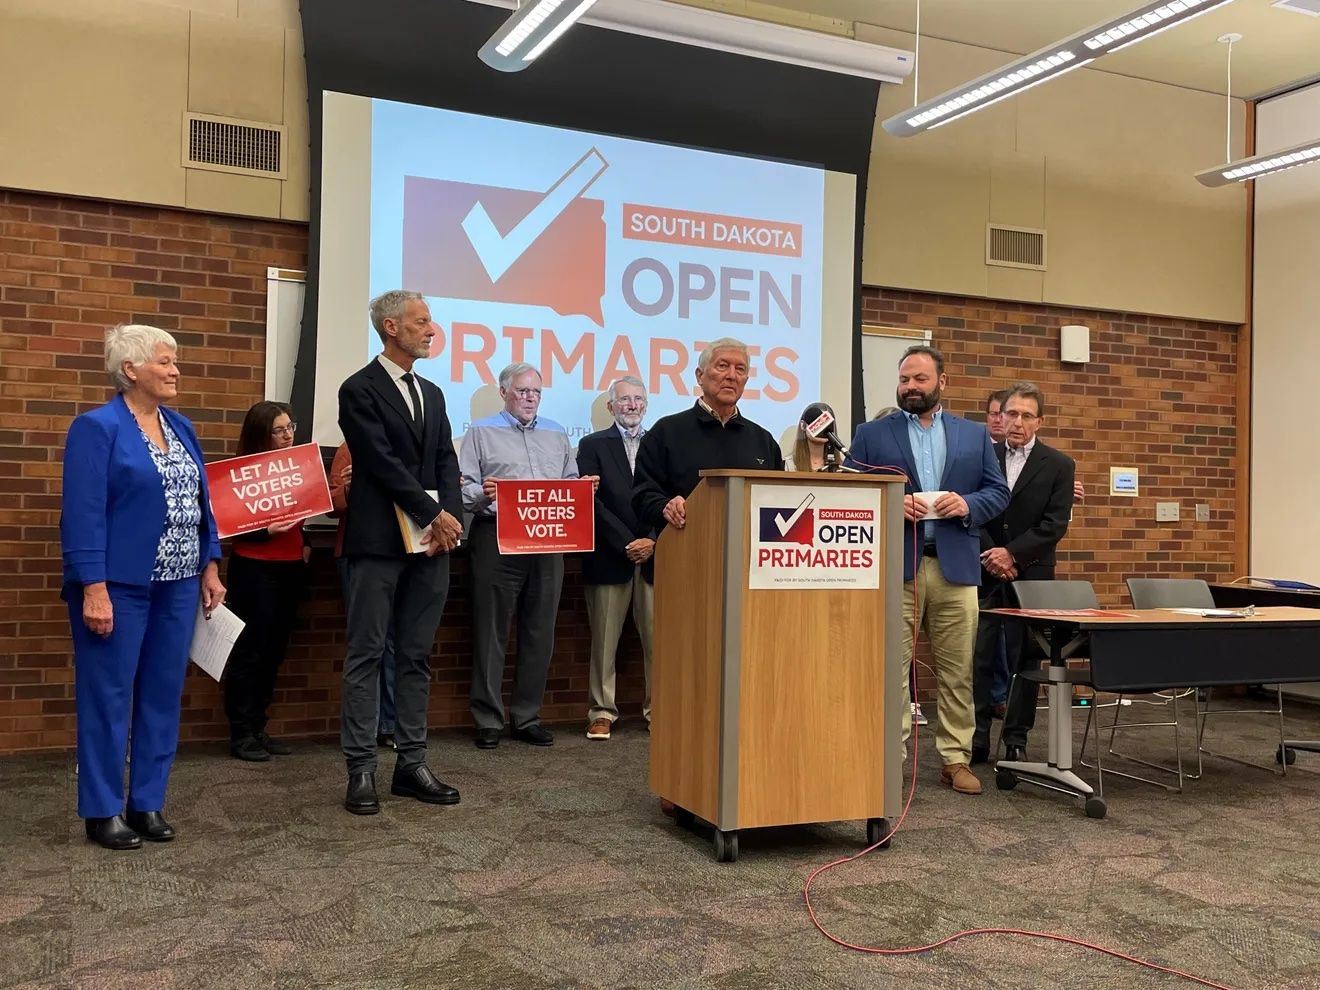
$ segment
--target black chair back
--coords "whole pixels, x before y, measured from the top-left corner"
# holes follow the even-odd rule
[[[1212,608],[1216,605],[1212,593],[1206,581],[1195,579],[1127,578],[1126,582],[1133,607],[1139,609],[1168,608]]]
[[[1070,609],[1099,608],[1099,603],[1091,583],[1086,581],[1051,580],[1047,581],[1016,581],[1011,584],[1020,608]]]

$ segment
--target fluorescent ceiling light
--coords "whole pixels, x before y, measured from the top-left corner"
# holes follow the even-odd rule
[[[1214,187],[1250,180],[1296,167],[1320,162],[1320,138],[1285,150],[1258,155],[1197,173],[1196,179],[1204,185]]]
[[[594,6],[587,0],[588,9],[581,23],[654,38],[898,84],[911,73],[915,61],[912,52],[863,42],[847,37],[777,24],[662,0],[596,0]],[[524,13],[520,8],[478,53],[483,61],[506,72],[525,68],[530,62],[517,55],[501,57],[494,48],[512,30],[513,22]],[[554,40],[547,29],[530,39],[525,51],[532,52],[539,43],[542,52]],[[483,4],[507,8],[515,6],[513,0],[471,0]],[[571,8],[577,0],[561,0],[562,6]],[[497,65],[487,55],[488,51],[503,63]],[[524,0],[524,9],[532,5],[533,0]],[[557,28],[561,34],[568,25]]]
[[[1071,71],[1101,57],[1174,27],[1233,0],[1156,0],[1129,14],[1078,33],[919,104],[884,121],[882,127],[891,135],[905,137],[945,124]]]
[[[594,4],[597,0],[526,0],[480,49],[478,55],[485,63],[498,70],[508,72],[519,71],[537,58]]]

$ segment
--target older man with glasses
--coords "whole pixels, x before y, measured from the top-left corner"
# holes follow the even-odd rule
[[[497,480],[572,479],[580,476],[566,430],[560,424],[539,415],[543,384],[541,374],[532,365],[520,362],[507,366],[499,375],[499,390],[505,406],[498,414],[473,422],[464,438],[459,458],[464,508],[473,514],[470,541],[472,557],[473,661],[470,706],[476,729],[475,746],[492,750],[498,745],[505,719],[502,686],[511,620],[517,621],[517,656],[509,716],[512,738],[537,746],[553,746],[554,735],[540,723],[540,711],[554,645],[555,620],[563,581],[564,561],[561,553],[504,556],[499,551],[495,525]]]

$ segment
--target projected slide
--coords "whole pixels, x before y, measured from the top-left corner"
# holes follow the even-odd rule
[[[545,389],[542,414],[563,424],[575,440],[603,424],[601,394],[616,377],[641,378],[650,394],[649,421],[693,404],[697,356],[710,340],[736,336],[750,346],[752,373],[741,409],[778,436],[796,423],[804,405],[822,397],[822,338],[826,253],[826,171],[385,101],[338,97],[369,105],[368,278],[334,275],[332,186],[331,95],[327,94],[320,348],[324,352],[329,327],[344,326],[346,305],[358,317],[344,376],[382,347],[364,316],[368,297],[399,286],[425,293],[437,330],[430,356],[415,369],[444,389],[455,436],[501,404],[494,387],[503,366],[525,360],[542,371]],[[851,284],[852,199],[842,212]],[[356,106],[343,132],[352,135],[365,117]],[[338,387],[321,373],[331,367],[318,359],[318,383]],[[852,310],[848,295],[842,329],[846,338]],[[360,293],[351,305],[344,288],[356,284]],[[332,411],[318,401],[317,420]]]

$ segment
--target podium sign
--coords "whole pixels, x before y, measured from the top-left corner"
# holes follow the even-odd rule
[[[834,486],[787,486],[762,484],[751,487],[749,589],[879,589],[881,574],[881,549],[882,491],[877,488],[850,488]]]

